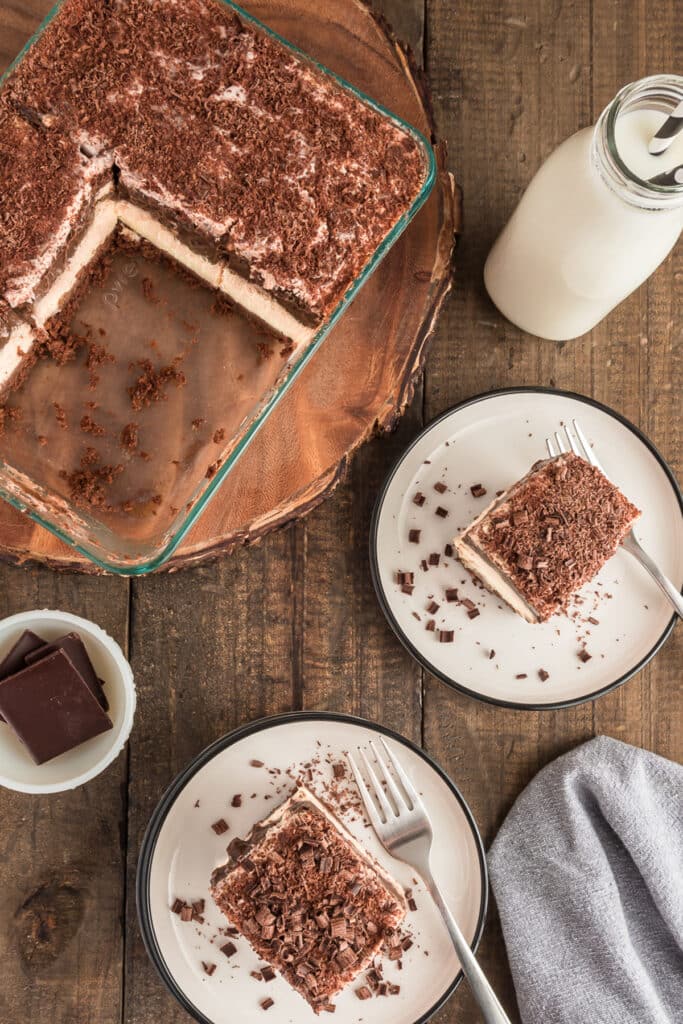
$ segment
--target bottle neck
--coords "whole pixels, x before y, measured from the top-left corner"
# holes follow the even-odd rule
[[[623,201],[640,209],[654,212],[671,211],[683,207],[683,185],[658,185],[636,175],[625,163],[617,145],[616,127],[618,119],[626,114],[639,109],[656,110],[668,115],[683,98],[683,77],[672,75],[657,75],[635,82],[623,88],[601,114],[594,128],[591,149],[591,160],[604,183]],[[667,169],[667,165],[663,163],[662,170]]]

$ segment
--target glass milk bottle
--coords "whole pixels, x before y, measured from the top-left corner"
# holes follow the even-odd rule
[[[584,334],[651,275],[673,247],[683,227],[683,183],[657,184],[648,180],[683,165],[683,130],[673,138],[665,152],[653,157],[647,149],[651,140],[683,98],[683,76],[657,75],[624,87],[601,115],[595,126],[583,129],[562,143],[539,169],[488,256],[483,275],[489,295],[502,314],[525,331],[552,340],[567,340]],[[673,182],[673,173],[665,175]]]

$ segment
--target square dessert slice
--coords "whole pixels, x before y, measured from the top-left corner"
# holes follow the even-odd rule
[[[274,968],[319,1012],[338,992],[367,968],[405,916],[407,903],[399,886],[375,861],[314,794],[302,786],[271,815],[254,826],[245,840],[235,839],[228,848],[229,862],[213,871],[211,889],[214,900],[233,925],[239,929],[260,956]]]
[[[501,597],[513,610],[532,623],[542,622],[565,609],[572,595],[594,577],[615,551],[641,512],[601,472],[580,457],[570,453],[536,463],[524,477],[492,502],[453,543],[461,563],[488,588]]]

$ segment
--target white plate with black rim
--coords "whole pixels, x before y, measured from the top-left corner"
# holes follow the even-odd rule
[[[338,811],[339,818],[405,889],[412,889],[416,909],[409,913],[404,926],[413,941],[400,963],[384,961],[384,979],[400,986],[399,994],[360,1001],[355,991],[363,982],[353,983],[335,998],[335,1020],[344,1024],[379,1024],[390,1018],[393,1024],[422,1024],[444,1003],[461,981],[460,967],[438,912],[421,882],[416,885],[414,871],[386,854],[364,817],[351,775],[337,780],[333,765],[345,763],[345,754],[380,734],[387,737],[428,807],[434,824],[433,868],[447,902],[474,950],[479,943],[485,918],[488,888],[484,849],[471,812],[455,785],[420,748],[382,726],[349,716],[303,711],[264,719],[225,736],[203,751],[172,783],[151,818],[140,852],[136,889],[139,920],[146,949],[164,983],[188,1013],[203,1024],[262,1024],[302,1024],[320,1019],[297,992],[278,976],[267,984],[251,976],[263,963],[243,937],[231,937],[238,951],[228,959],[220,950],[228,923],[208,895],[212,869],[225,862],[227,841],[246,834],[254,823],[269,814],[294,789],[296,775]],[[170,909],[177,899],[189,904],[205,900],[200,920],[184,921]],[[222,818],[229,830],[218,835],[211,826]],[[265,1018],[261,1001],[273,999]]]
[[[669,603],[643,568],[621,548],[592,582],[582,589],[567,616],[555,616],[545,624],[529,624],[473,580],[446,547],[498,493],[522,477],[536,460],[546,457],[545,437],[577,418],[610,477],[643,512],[635,531],[643,546],[678,586],[683,579],[683,501],[679,486],[662,456],[636,426],[605,406],[584,396],[538,388],[515,388],[477,396],[449,410],[425,428],[398,461],[384,484],[375,506],[370,535],[370,559],[374,584],[382,609],[401,642],[425,668],[451,686],[475,698],[503,706],[539,710],[570,706],[602,695],[634,676],[656,653],[670,634],[676,619]],[[397,573],[414,572],[414,590],[405,593]],[[458,590],[458,600],[447,601],[446,590]],[[410,542],[410,530],[419,530],[419,542]],[[413,501],[416,494],[425,495],[421,507]],[[433,631],[426,629],[430,619],[436,620]],[[481,614],[468,617],[473,605]],[[591,660],[580,660],[584,650]]]

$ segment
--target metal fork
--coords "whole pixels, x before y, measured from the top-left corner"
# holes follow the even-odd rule
[[[481,1009],[486,1024],[510,1024],[510,1020],[503,1009],[445,901],[433,877],[430,865],[430,855],[433,837],[432,825],[425,807],[405,771],[392,753],[382,737],[380,741],[403,790],[397,784],[372,740],[370,745],[377,766],[383,777],[387,792],[383,788],[382,781],[362,748],[358,748],[366,770],[369,784],[365,782],[352,755],[347,756],[369,818],[380,841],[390,854],[406,862],[422,877],[441,914],[452,941],[464,974]]]
[[[631,529],[621,542],[621,546],[640,562],[649,573],[669,600],[679,617],[683,618],[683,598],[681,594],[642,547]],[[553,438],[546,438],[546,446],[550,456],[554,457],[571,449],[573,453],[583,458],[607,476],[606,472],[595,455],[577,420],[572,420],[574,436],[564,424],[565,441],[560,432],[556,431]]]

